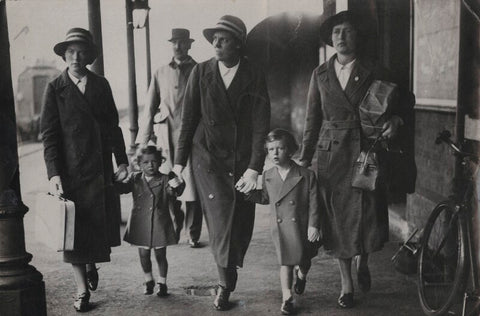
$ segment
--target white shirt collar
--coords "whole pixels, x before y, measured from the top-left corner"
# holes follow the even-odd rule
[[[338,60],[338,58],[336,58],[334,64],[335,66],[336,71],[338,67],[338,69],[346,70],[350,70],[351,71],[356,60],[357,59],[354,59],[350,62],[344,65],[340,64]]]
[[[344,65],[343,65],[338,62],[338,58],[336,58],[334,62],[334,66],[336,75],[342,89],[344,91],[349,80],[356,59],[355,59],[348,63]]]
[[[230,68],[226,67],[220,60],[218,63],[219,71],[226,88],[228,89],[228,88],[232,81],[239,67],[240,61],[234,66]]]
[[[73,82],[79,89],[82,93],[82,94],[85,93],[85,89],[87,82],[87,75],[86,75],[81,78],[80,79],[75,77],[70,71],[67,71],[68,74],[70,78]]]

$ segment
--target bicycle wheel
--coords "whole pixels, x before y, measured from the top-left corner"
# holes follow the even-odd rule
[[[418,263],[418,291],[421,305],[424,312],[428,315],[442,315],[447,312],[449,308],[459,296],[458,295],[459,291],[465,288],[466,264],[465,260],[466,256],[466,228],[464,222],[455,211],[455,206],[450,200],[437,205],[429,217],[425,228],[421,243],[421,248]]]

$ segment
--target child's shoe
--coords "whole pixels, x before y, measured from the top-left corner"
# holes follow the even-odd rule
[[[74,303],[74,307],[77,312],[86,312],[89,308],[90,291],[89,293],[88,291],[80,294],[78,294],[76,295]]]
[[[284,315],[290,315],[294,314],[295,310],[294,311],[293,297],[290,297],[290,298],[282,303],[281,309],[281,313]]]
[[[144,283],[145,287],[144,289],[144,293],[145,295],[149,295],[153,294],[154,289],[155,285],[155,281],[154,280],[150,280],[150,281]]]
[[[167,285],[162,283],[158,283],[159,285],[159,289],[157,293],[157,296],[161,297],[165,297],[168,296],[168,290]]]

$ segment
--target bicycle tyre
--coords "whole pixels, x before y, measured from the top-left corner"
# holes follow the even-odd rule
[[[446,201],[437,205],[432,212],[427,221],[421,241],[421,247],[418,262],[418,292],[421,306],[425,314],[435,316],[445,314],[459,296],[460,291],[465,289],[465,278],[467,269],[466,254],[466,228],[464,220],[455,211],[455,204],[451,201]]]

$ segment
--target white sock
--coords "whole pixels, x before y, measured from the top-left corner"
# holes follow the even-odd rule
[[[159,277],[159,283],[166,284],[166,277]]]
[[[292,294],[291,289],[282,289],[282,297],[283,301],[285,301],[292,297]]]
[[[299,279],[304,280],[306,279],[306,275],[303,274],[299,268],[298,273],[298,275]]]
[[[148,282],[153,280],[153,277],[152,272],[148,272],[150,273],[144,273],[144,276],[145,282]]]

